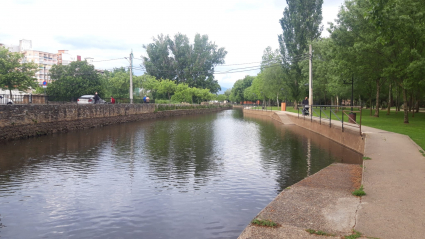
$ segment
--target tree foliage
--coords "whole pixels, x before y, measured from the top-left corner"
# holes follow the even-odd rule
[[[89,64],[85,61],[75,61],[77,62],[72,62],[68,65],[53,65],[50,71],[50,76],[53,81],[48,85],[47,90],[48,95],[52,97],[55,100],[61,100],[66,101],[77,98],[83,95],[93,95],[98,91],[99,96],[104,98],[105,97],[102,85],[99,74],[95,71],[94,66]]]
[[[216,65],[224,63],[224,59],[227,53],[224,48],[220,48],[214,43],[209,40],[207,35],[196,34],[194,40],[193,44],[190,43],[188,37],[178,32],[172,40],[169,36],[160,35],[153,39],[154,42],[144,46],[148,55],[147,57],[143,57],[144,61],[144,66],[148,74],[154,76],[158,79],[168,79],[176,82],[176,84],[185,83],[190,87],[194,87],[208,89],[213,93],[217,93],[221,89],[218,83],[214,78],[214,70]]]
[[[298,62],[300,56],[307,52],[309,43],[319,38],[323,28],[321,25],[322,19],[322,8],[323,0],[287,0],[287,7],[284,9],[283,16],[280,20],[280,24],[283,32],[278,38],[280,46],[280,50],[283,60],[284,67],[289,77],[286,79],[290,80],[286,84],[289,89],[290,96],[295,102],[299,100],[302,92],[300,88],[302,79],[301,76],[301,69]]]
[[[21,63],[22,57],[23,59],[23,54],[18,53],[10,52],[4,47],[0,47],[0,88],[8,88],[11,96],[11,91],[14,89],[25,91],[31,88],[35,89],[37,86],[36,78],[35,77],[35,73],[38,67],[35,63]]]

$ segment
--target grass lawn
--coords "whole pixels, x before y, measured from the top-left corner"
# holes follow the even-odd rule
[[[425,113],[415,113],[415,116],[413,118],[411,112],[409,112],[409,124],[404,124],[404,111],[396,112],[391,110],[390,115],[386,115],[386,110],[380,110],[380,117],[376,117],[370,116],[370,109],[362,109],[362,125],[363,125],[380,129],[393,132],[407,135],[423,149],[425,149]],[[298,110],[294,110],[293,107],[287,107],[287,111],[292,112],[298,113]],[[338,120],[333,113],[332,115],[332,120]],[[344,114],[344,121],[348,121],[348,117]],[[342,111],[336,114],[341,118]],[[329,110],[325,110],[327,116],[329,117]],[[318,115],[319,113],[319,109],[315,109]],[[359,120],[359,113],[357,113],[357,120]],[[371,113],[374,114],[374,109]],[[315,113],[313,116],[317,116]],[[322,117],[324,117],[322,113]],[[300,111],[301,114],[301,108]]]

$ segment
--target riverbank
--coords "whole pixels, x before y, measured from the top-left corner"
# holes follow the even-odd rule
[[[363,164],[362,184],[366,193],[358,203],[352,202],[346,205],[357,205],[357,210],[353,216],[354,220],[350,224],[354,230],[358,231],[362,234],[370,237],[385,238],[421,238],[425,224],[425,205],[422,200],[425,196],[425,159],[422,149],[407,136],[369,127],[363,125],[362,134],[364,145],[364,152],[365,160]],[[257,226],[249,225],[239,238],[315,238],[315,236],[307,234],[303,231],[308,229],[317,230],[326,230],[331,234],[341,236],[347,231],[338,229],[338,225],[343,225],[346,220],[345,213],[340,207],[335,207],[324,214],[332,217],[340,222],[331,227],[324,227],[320,223],[323,211],[314,211],[309,217],[317,228],[307,227],[309,224],[302,224],[303,217],[294,217],[294,222],[288,223],[282,223],[282,228],[265,228],[258,229]],[[318,186],[304,198],[284,196],[286,189],[256,217],[261,217],[280,220],[278,215],[285,215],[284,210],[288,205],[299,205],[300,209],[309,211],[311,206],[317,207],[316,197],[322,193],[321,187],[341,183],[346,188],[353,184],[336,176],[323,181],[318,180]],[[303,127],[326,136],[323,132],[316,131],[319,124],[317,117],[298,120],[297,114],[288,112],[282,112],[269,116],[277,120],[283,118]],[[342,135],[341,122],[335,121],[330,122],[323,119],[329,128],[341,129]],[[336,168],[328,167],[327,172],[331,175],[338,175]],[[273,204],[277,208],[267,214],[262,212]],[[355,132],[357,128],[344,124],[344,132],[349,129]],[[314,175],[302,180],[313,180]],[[282,203],[275,203],[276,199]],[[337,198],[341,196],[333,195]],[[315,218],[319,218],[317,223]]]
[[[115,105],[10,105],[4,105],[0,106],[0,142],[17,139],[21,139],[25,138],[83,129],[91,128],[136,121],[175,116],[195,114],[200,114],[230,109],[230,106],[224,107],[219,106],[210,108],[205,108],[177,110],[171,110],[157,111],[155,104],[119,104]]]
[[[250,225],[240,234],[239,239],[243,239],[254,238],[258,239],[283,238],[317,238],[317,236],[306,231],[308,230],[321,231],[335,238],[340,238],[341,236],[350,235],[355,224],[356,213],[360,204],[360,198],[352,195],[351,192],[360,186],[362,168],[358,165],[337,163],[331,165],[315,174],[285,189],[266,207],[255,218],[259,220],[271,220],[279,225],[274,228],[252,225]]]

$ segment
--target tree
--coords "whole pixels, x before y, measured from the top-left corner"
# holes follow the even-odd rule
[[[408,94],[410,90],[413,95],[412,91],[414,86],[423,84],[424,80],[423,74],[425,70],[425,2],[421,0],[370,0],[368,8],[364,13],[367,19],[375,26],[378,37],[377,39],[381,44],[383,48],[383,52],[386,57],[389,64],[383,70],[382,76],[389,78],[394,77],[395,82],[401,87],[403,95],[404,105],[404,123],[409,123],[408,116]]]
[[[163,94],[167,94],[169,100],[171,99],[170,92],[172,95],[176,89],[176,83],[167,79],[163,80],[161,80],[157,86],[158,93]]]
[[[171,98],[172,101],[179,102],[188,102],[193,103],[193,98],[194,92],[193,88],[190,88],[187,84],[183,83],[178,85],[177,85],[175,93]]]
[[[231,101],[236,102],[243,102],[245,99],[244,94],[244,90],[249,87],[250,87],[255,77],[247,75],[242,79],[235,82],[233,88],[232,86],[231,94],[230,99],[231,97]]]
[[[222,102],[229,99],[227,97],[225,94],[220,94],[215,96],[215,100],[220,101],[218,102]]]
[[[264,91],[268,98],[272,98],[276,97],[277,106],[279,104],[279,94],[283,93],[283,89],[286,87],[284,79],[286,76],[281,63],[281,56],[278,50],[273,51],[271,47],[267,47],[264,51],[263,54],[261,68],[262,74],[264,81]]]
[[[77,98],[83,95],[93,95],[96,91],[101,97],[105,97],[100,78],[99,74],[95,71],[94,66],[89,64],[85,61],[75,61],[77,62],[72,62],[68,65],[53,65],[50,71],[50,76],[53,81],[52,84],[48,84],[47,91],[48,95],[53,97],[56,100],[64,100],[64,101]]]
[[[177,33],[172,40],[169,36],[160,35],[153,39],[154,43],[142,46],[146,49],[148,56],[144,58],[144,66],[148,74],[154,76],[159,79],[169,79],[176,82],[176,84],[185,83],[190,87],[194,87],[208,89],[213,93],[217,93],[221,89],[218,83],[214,78],[214,70],[216,65],[224,63],[224,59],[227,53],[224,48],[220,48],[208,39],[208,35],[195,34],[194,44],[190,44],[187,36],[180,33]]]
[[[288,76],[286,85],[291,97],[295,102],[296,106],[302,91],[300,90],[301,70],[297,62],[302,54],[306,53],[308,49],[308,44],[314,40],[319,38],[323,27],[320,25],[322,20],[322,8],[323,0],[287,0],[287,7],[285,7],[283,14],[283,18],[279,19],[283,32],[278,38],[280,46],[280,51],[283,57],[284,68]]]
[[[4,47],[0,47],[0,88],[7,88],[10,93],[10,97],[12,97],[12,89],[17,89],[23,91],[27,90],[31,88],[36,88],[37,86],[35,75],[36,69],[39,67],[34,63],[21,63],[22,57],[23,59],[23,54],[10,52]]]

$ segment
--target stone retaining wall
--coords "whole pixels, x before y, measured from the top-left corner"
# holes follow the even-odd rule
[[[4,105],[0,106],[0,141],[24,138],[61,132],[65,132],[73,130],[90,128],[128,122],[173,116],[205,113],[218,111],[229,108],[224,107],[201,109],[163,111],[155,112],[155,104],[118,104],[116,105],[16,105],[8,106]]]

